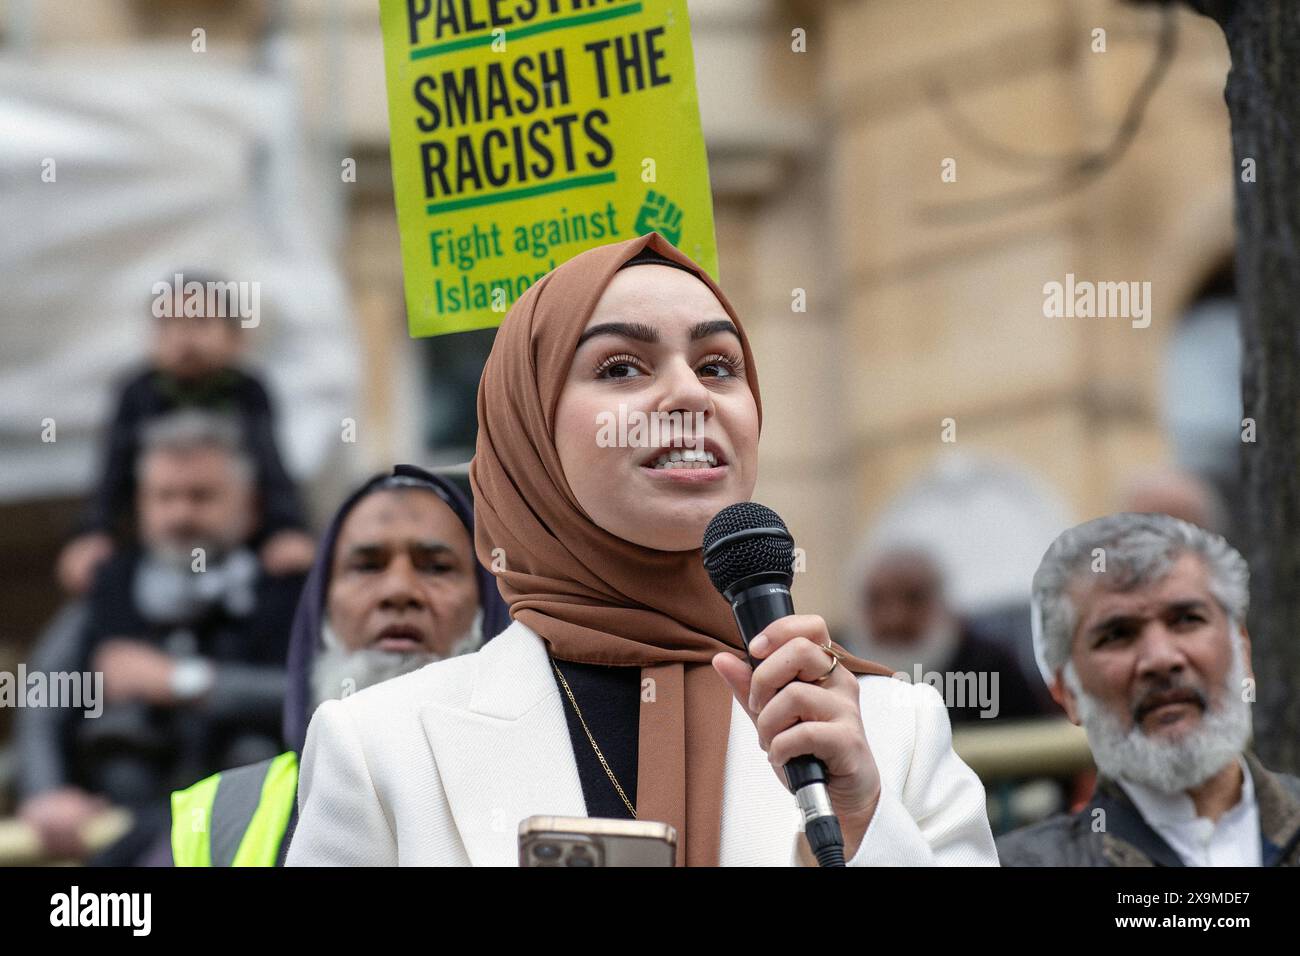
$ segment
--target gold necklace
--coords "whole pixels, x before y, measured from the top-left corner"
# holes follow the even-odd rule
[[[583,717],[582,713],[570,688],[554,659],[550,658],[550,662],[573,707],[583,729],[601,764],[613,785],[632,817],[636,819],[636,809],[628,798],[597,744]]]

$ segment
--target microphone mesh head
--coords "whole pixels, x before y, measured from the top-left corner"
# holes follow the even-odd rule
[[[793,540],[784,522],[772,509],[753,502],[742,502],[725,507],[712,520],[706,530],[703,541],[704,564],[713,585],[722,593],[738,582],[754,574],[766,572],[787,575],[792,581],[794,552]],[[743,532],[755,532],[749,535],[726,541],[722,539]]]

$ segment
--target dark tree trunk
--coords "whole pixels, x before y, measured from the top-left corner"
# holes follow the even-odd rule
[[[1268,767],[1300,774],[1300,476],[1297,459],[1300,437],[1300,4],[1295,0],[1186,0],[1191,7],[1215,19],[1223,29],[1232,60],[1225,93],[1231,119],[1235,172],[1237,242],[1236,261],[1243,357],[1242,390],[1245,417],[1254,421],[1256,441],[1242,443],[1242,475],[1246,498],[1246,548],[1251,570],[1253,661],[1258,683],[1254,713],[1256,748]],[[1243,162],[1254,160],[1255,182],[1243,181]]]

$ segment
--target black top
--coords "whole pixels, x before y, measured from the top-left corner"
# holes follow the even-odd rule
[[[198,639],[197,653],[214,661],[283,666],[287,652],[289,628],[304,581],[303,574],[269,576],[259,569],[254,588],[254,606],[246,616],[234,617],[218,606],[206,611],[200,617],[187,623]],[[149,622],[137,607],[135,601],[135,577],[144,559],[144,552],[135,546],[116,551],[97,571],[95,580],[87,598],[89,612],[83,663],[87,666],[101,643],[110,638],[123,637],[162,645],[164,637],[175,627]]]
[[[125,385],[106,438],[102,471],[98,485],[79,522],[78,532],[102,531],[111,533],[128,524],[134,502],[135,468],[141,429],[148,421],[177,410],[191,408],[230,415],[240,422],[247,451],[255,463],[261,511],[258,540],[285,529],[306,529],[306,522],[294,484],[283,464],[274,438],[273,411],[268,393],[257,378],[239,369],[227,368],[195,382],[183,382],[152,368],[138,374]]]
[[[555,661],[573,695],[588,728],[629,800],[636,806],[641,668],[608,666]],[[601,764],[560,681],[555,678],[563,706],[589,817],[628,819],[632,817]]]

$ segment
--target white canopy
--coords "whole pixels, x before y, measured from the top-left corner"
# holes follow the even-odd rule
[[[281,447],[289,469],[300,477],[313,473],[339,435],[340,419],[352,413],[359,363],[344,288],[328,246],[331,209],[306,175],[312,157],[302,151],[301,123],[291,84],[200,54],[161,55],[151,49],[108,52],[86,50],[37,58],[0,57],[0,312],[0,501],[85,491],[97,470],[100,426],[111,413],[115,381],[143,359],[148,340],[152,283],[188,269],[261,284],[261,321],[248,356],[277,401]],[[43,421],[55,421],[55,442],[42,442]],[[316,173],[338,177],[338,160],[332,157]]]

